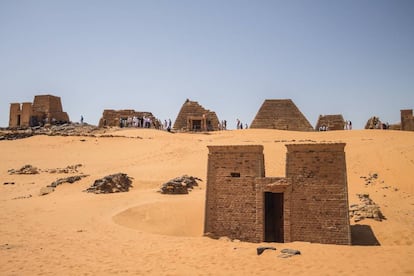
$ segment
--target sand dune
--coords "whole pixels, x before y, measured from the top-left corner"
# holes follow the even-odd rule
[[[0,154],[2,158],[0,165],[0,275],[178,275],[274,275],[278,273],[301,275],[414,275],[414,132],[362,130],[306,133],[271,130],[238,130],[203,134],[171,133],[146,129],[128,129],[108,134],[121,137],[62,137],[38,136],[12,141],[0,141]],[[386,219],[380,222],[366,219],[357,223],[351,222],[354,246],[321,245],[301,242],[260,244],[211,239],[203,236],[204,201],[207,169],[207,145],[250,144],[264,144],[266,176],[285,176],[285,143],[318,142],[340,142],[345,142],[350,204],[357,201],[356,193],[367,193],[380,207]],[[59,168],[82,163],[79,172],[89,175],[78,182],[58,186],[54,192],[45,196],[38,195],[40,189],[66,174],[54,174],[43,172],[33,175],[8,175],[7,170],[20,168],[27,163],[42,169]],[[132,189],[126,193],[98,195],[82,192],[97,179],[118,172],[123,172],[134,178]],[[157,192],[161,184],[184,173],[203,179],[200,186],[187,195],[163,195]],[[301,255],[285,259],[278,257],[282,248],[293,248],[301,251]],[[276,246],[277,251],[265,251],[260,257],[255,254],[258,245]],[[362,177],[374,173],[379,176],[375,182],[367,185]],[[381,246],[373,246],[375,240]]]

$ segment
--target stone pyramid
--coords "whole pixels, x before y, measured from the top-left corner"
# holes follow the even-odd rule
[[[202,119],[205,117],[208,126],[208,130],[218,130],[219,120],[215,112],[208,110],[201,106],[198,102],[187,99],[182,106],[178,115],[174,123],[173,128],[178,131],[192,131],[191,127],[189,123],[189,119]]]
[[[315,130],[319,130],[320,127],[325,126],[329,129],[327,130],[343,130],[344,128],[345,122],[343,116],[340,114],[337,114],[333,115],[320,115],[318,119],[318,121],[316,125]]]
[[[291,99],[266,99],[262,105],[251,124],[250,128],[275,129],[297,131],[313,131],[313,127],[293,102]]]

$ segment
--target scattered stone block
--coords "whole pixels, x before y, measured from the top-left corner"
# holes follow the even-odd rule
[[[194,186],[198,186],[197,180],[198,181],[202,181],[202,180],[196,177],[186,175],[182,175],[184,176],[174,178],[174,179],[170,180],[162,185],[159,191],[163,194],[188,194],[190,190],[194,188]]]
[[[75,175],[77,176],[72,176],[64,178],[60,178],[53,182],[49,185],[48,186],[48,187],[52,187],[54,188],[64,183],[69,183],[71,184],[82,179],[83,178],[89,176],[87,175]]]
[[[35,167],[29,164],[25,165],[18,170],[12,169],[8,170],[8,172],[10,175],[15,174],[38,174],[39,172],[39,170]]]
[[[76,173],[78,172],[78,168],[82,166],[82,164],[78,164],[74,165],[68,165],[68,166],[64,168],[60,168],[46,169],[42,171],[44,171],[50,173],[58,173],[63,174]]]
[[[98,194],[114,193],[121,192],[128,192],[130,187],[132,187],[132,178],[127,175],[127,174],[122,173],[118,173],[116,174],[108,175],[103,178],[95,180],[95,181],[92,186],[83,191]]]
[[[360,204],[352,204],[349,209],[349,213],[350,217],[354,219],[354,222],[358,222],[366,218],[370,218],[375,220],[377,221],[381,221],[385,218],[380,210],[380,207],[376,204],[375,204],[373,200],[369,198],[369,194],[357,194],[358,197],[360,201]]]

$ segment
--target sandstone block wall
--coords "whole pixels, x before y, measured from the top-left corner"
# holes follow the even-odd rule
[[[412,109],[409,109],[405,110],[401,110],[401,130],[410,131],[414,131],[414,120],[413,111]]]
[[[215,112],[208,110],[203,107],[196,101],[191,101],[187,99],[184,103],[180,110],[174,123],[173,128],[178,131],[189,131],[200,130],[204,131],[209,130],[218,130],[219,120]],[[196,125],[194,121],[198,121],[201,123]],[[197,127],[200,125],[200,128]]]
[[[122,118],[127,119],[129,116],[130,118],[135,117],[140,118],[147,117],[151,118],[152,122],[156,122],[157,120],[151,112],[145,112],[137,111],[130,109],[119,110],[105,109],[99,122],[99,127],[110,126],[119,127],[120,125],[120,119]]]
[[[335,144],[305,144],[287,145],[286,175],[292,182],[290,223],[291,235],[291,241],[304,241],[321,243],[344,244],[351,244],[350,229],[348,211],[348,198],[346,168],[344,148],[345,144],[339,143]]]
[[[256,238],[257,234],[256,225],[256,202],[255,177],[264,177],[264,165],[263,146],[208,146],[210,152],[208,158],[208,167],[205,216],[205,233],[209,233],[218,237],[223,236],[227,236],[233,239],[251,240]]]
[[[33,108],[33,114],[40,119],[42,116],[47,118],[50,123],[54,120],[61,122],[69,122],[69,117],[67,113],[63,111],[60,97],[49,95],[38,95],[35,96],[32,108]]]
[[[209,146],[205,218],[205,232],[214,237],[226,236],[230,238],[253,242],[270,241],[284,242],[301,241],[336,244],[351,244],[350,227],[349,223],[347,182],[344,143],[323,144],[299,144],[287,145],[286,166],[286,177],[265,177],[263,147],[258,145],[238,146]]]
[[[30,119],[32,115],[32,104],[27,102],[22,104],[18,103],[11,103],[10,106],[9,123],[9,127],[29,127],[30,125]]]
[[[67,113],[63,111],[60,97],[55,96],[51,95],[36,95],[34,99],[33,103],[27,102],[21,104],[19,103],[11,103],[10,108],[9,127],[24,127],[35,126],[42,123],[46,121],[50,123],[54,121],[59,122],[69,122],[69,117]]]
[[[309,122],[302,113],[293,102],[291,99],[273,99],[271,100],[267,99],[262,105],[259,110],[251,124],[250,128],[275,129],[285,130],[300,131],[313,131],[313,128]]]
[[[328,129],[329,130],[344,130],[345,122],[342,115],[341,114],[337,114],[335,115],[320,115],[318,119],[318,121],[315,127],[315,130],[319,130],[322,126],[326,126]]]

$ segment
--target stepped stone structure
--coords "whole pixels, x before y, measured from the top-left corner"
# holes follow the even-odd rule
[[[217,237],[226,236],[232,239],[238,239],[250,242],[286,242],[301,241],[332,244],[351,245],[351,237],[348,207],[348,199],[346,165],[344,147],[345,143],[322,143],[318,144],[287,144],[286,165],[286,177],[266,177],[263,146],[259,145],[209,146],[204,232],[206,236]]]
[[[293,102],[291,99],[266,99],[262,105],[251,124],[250,128],[277,129],[281,130],[302,131],[313,131],[313,128],[309,122]]]
[[[198,102],[187,99],[183,105],[174,123],[173,129],[180,131],[214,131],[219,130],[219,120],[215,112],[208,110],[201,106]]]
[[[337,114],[333,115],[320,115],[318,119],[318,121],[316,125],[315,130],[319,130],[320,129],[324,126],[327,127],[328,130],[343,130],[345,125],[345,122],[342,115],[340,114]]]
[[[121,121],[128,121],[128,118],[132,119],[134,117],[138,118],[140,121],[140,126],[144,125],[142,121],[144,117],[150,118],[152,122],[158,122],[151,112],[142,112],[129,109],[121,110],[119,110],[105,109],[101,118],[99,122],[99,127],[112,126],[114,126],[119,127]]]
[[[414,131],[414,120],[413,111],[412,109],[409,109],[405,110],[401,110],[401,130],[410,131]]]
[[[33,103],[29,102],[19,103],[11,103],[10,106],[9,127],[31,127],[41,125],[48,123],[64,123],[69,122],[69,117],[67,113],[63,111],[60,97],[55,96],[51,95],[35,95]]]

